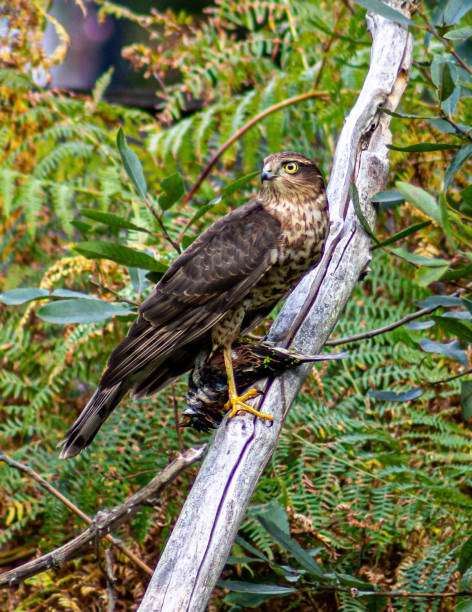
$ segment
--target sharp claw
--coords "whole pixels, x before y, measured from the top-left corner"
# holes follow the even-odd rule
[[[232,409],[227,418],[232,418],[240,411],[248,412],[256,416],[261,419],[266,420],[273,421],[273,416],[271,415],[265,414],[257,410],[244,401],[262,394],[262,391],[256,389],[252,389],[240,396],[236,395],[232,395],[229,400],[225,405],[226,410]]]

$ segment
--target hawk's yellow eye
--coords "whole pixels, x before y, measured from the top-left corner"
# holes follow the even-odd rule
[[[290,174],[294,174],[298,171],[299,167],[297,163],[295,162],[289,162],[283,165],[286,172]]]

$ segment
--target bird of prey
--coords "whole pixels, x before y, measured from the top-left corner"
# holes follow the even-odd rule
[[[254,388],[239,396],[235,382],[231,353],[232,344],[241,333],[246,333],[261,321],[308,270],[318,262],[323,250],[329,227],[328,209],[324,182],[320,171],[310,159],[298,153],[283,152],[270,155],[264,159],[261,175],[261,189],[254,198],[216,221],[193,242],[171,265],[148,298],[140,305],[138,317],[123,340],[112,352],[97,389],[61,443],[61,458],[73,457],[91,443],[102,424],[128,391],[139,397],[150,396],[190,369],[203,350],[210,356],[222,348],[228,383],[229,399],[225,407],[230,410],[229,418],[242,410],[250,412],[263,419],[272,420],[272,416],[261,413],[245,402],[259,393]]]

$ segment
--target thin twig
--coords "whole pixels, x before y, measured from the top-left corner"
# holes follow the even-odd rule
[[[0,449],[0,461],[4,461],[7,465],[27,474],[34,480],[60,501],[73,512],[88,524],[92,524],[93,520],[38,473],[30,467],[17,461],[5,454]],[[106,539],[116,547],[126,556],[147,574],[152,575],[152,569],[138,557],[126,546],[119,540],[110,534],[106,534]]]
[[[312,98],[324,98],[329,97],[329,92],[325,91],[316,91],[312,90],[308,92],[285,100],[266,109],[254,117],[238,130],[219,148],[202,172],[182,201],[180,206],[184,206],[195,194],[204,180],[208,175],[217,161],[226,150],[248,130],[267,116],[290,105]]]
[[[113,557],[111,549],[105,549],[104,553],[105,559],[106,578],[107,582],[107,589],[106,587],[108,601],[107,604],[107,612],[114,612],[116,608],[117,599],[116,586],[115,588],[116,579],[113,573]]]
[[[391,598],[406,598],[410,599],[419,598],[426,598],[430,599],[455,597],[472,595],[472,591],[465,591],[438,593],[427,593],[403,591],[371,591],[361,590],[355,587],[348,588],[331,585],[323,585],[313,584],[308,588],[318,591],[331,591],[349,593],[353,598],[378,596],[385,596]]]
[[[348,343],[355,342],[388,332],[409,322],[425,315],[431,313],[441,307],[440,305],[422,309],[414,313],[412,313],[395,322],[380,328],[337,340],[329,340],[324,344],[327,346],[335,346]]]
[[[29,577],[54,567],[60,567],[68,560],[78,555],[80,551],[94,542],[96,536],[105,537],[143,570],[148,574],[152,575],[152,570],[118,540],[111,536],[109,532],[130,519],[142,505],[149,504],[164,487],[173,480],[186,468],[201,459],[206,447],[189,449],[171,462],[146,485],[122,504],[111,509],[99,511],[92,520],[31,468],[20,463],[0,451],[0,460],[12,467],[27,474],[87,522],[89,526],[85,531],[60,547],[38,558],[7,572],[0,574],[0,588],[10,587],[20,583]]]
[[[144,201],[144,203],[151,212],[158,223],[163,233],[165,238],[171,245],[176,251],[179,255],[181,253],[181,249],[178,243],[180,241],[180,237],[177,242],[174,241],[168,232],[163,222],[161,217],[155,209],[155,207],[149,202],[147,198]]]
[[[93,279],[89,279],[89,282],[102,290],[110,293],[116,297],[118,301],[127,303],[135,307],[139,307],[139,303],[135,301],[122,297],[116,290],[112,289]]]
[[[424,21],[429,32],[434,35],[445,48],[448,52],[452,54],[460,66],[465,70],[472,76],[472,71],[471,67],[467,65],[457,53],[454,48],[452,44],[446,39],[441,36],[437,30],[429,20],[423,8],[419,2],[418,7],[418,11]]]
[[[436,381],[434,381],[427,384],[434,385],[438,385],[447,383],[467,375],[472,373],[472,368],[468,368],[467,370],[463,371],[463,372],[447,378]]]

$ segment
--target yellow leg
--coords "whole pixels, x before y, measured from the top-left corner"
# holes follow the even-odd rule
[[[228,419],[234,417],[238,411],[246,411],[262,419],[273,421],[273,416],[260,412],[248,404],[245,403],[245,401],[259,395],[259,391],[254,388],[239,396],[237,392],[233,368],[231,353],[231,345],[224,346],[224,359],[228,382],[228,388],[229,400],[225,405],[225,409],[231,409]]]

